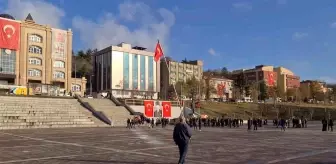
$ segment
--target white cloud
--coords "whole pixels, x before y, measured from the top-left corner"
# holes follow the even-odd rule
[[[245,10],[252,10],[252,5],[250,3],[244,2],[238,2],[240,3],[235,3],[231,5],[236,9],[243,10],[247,11]]]
[[[332,28],[336,28],[336,22],[332,22],[334,23],[331,23],[330,27]]]
[[[294,40],[298,40],[308,37],[308,34],[306,33],[296,32],[292,35],[292,39]]]
[[[170,36],[170,32],[171,28],[175,23],[175,15],[170,11],[166,9],[162,8],[158,9],[154,14],[153,10],[150,7],[143,3],[138,2],[134,3],[128,1],[119,5],[119,13],[114,14],[110,13],[107,13],[97,21],[88,20],[88,19],[77,16],[73,19],[72,23],[74,29],[78,31],[81,39],[88,47],[101,49],[109,45],[115,45],[124,42],[134,45],[146,47],[149,51],[153,51],[158,38],[164,49],[167,55],[167,41]],[[137,28],[132,29],[123,24],[121,24],[126,21],[130,21],[137,24]],[[156,17],[157,15],[161,16],[161,20]]]
[[[212,48],[211,47],[208,51],[209,54],[213,56],[218,56],[219,54]]]
[[[62,22],[61,24],[62,19],[65,15],[65,12],[61,9],[54,5],[41,0],[9,0],[7,8],[5,9],[5,13],[7,13],[13,16],[17,19],[24,20],[30,12],[32,16],[36,23],[41,24],[47,24],[51,26],[52,27],[62,27]]]

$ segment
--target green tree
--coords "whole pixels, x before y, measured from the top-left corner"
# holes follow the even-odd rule
[[[332,89],[329,91],[329,94],[331,98],[331,100],[335,101],[336,99],[336,85],[332,85],[330,88]]]
[[[230,73],[226,67],[223,67],[221,70],[221,75],[227,77],[228,77],[229,73]]]
[[[246,96],[251,96],[252,92],[252,86],[248,85],[244,87],[244,91]]]
[[[217,90],[215,86],[212,82],[209,81],[211,80],[205,80],[204,93],[205,91],[205,97],[208,101],[210,99],[210,95],[212,94],[216,94]]]
[[[91,73],[93,68],[92,65],[91,58],[94,53],[97,52],[97,49],[92,50],[90,49],[89,49],[85,51],[81,50],[76,53],[76,55],[73,51],[74,58],[73,65],[73,70],[76,74],[76,77],[82,77],[87,75]]]
[[[265,82],[264,81],[260,83],[260,88],[259,86],[260,90],[260,98],[261,100],[265,100],[268,96],[268,88]]]
[[[239,73],[241,74],[237,75],[237,77],[234,82],[234,86],[237,88],[240,94],[240,98],[241,98],[244,92],[245,86],[247,85],[246,78],[246,77],[244,73]]]
[[[311,82],[309,87],[311,96],[313,99],[316,99],[317,94],[320,92],[321,92],[321,84],[319,82],[315,81]]]

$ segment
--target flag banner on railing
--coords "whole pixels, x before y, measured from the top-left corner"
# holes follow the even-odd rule
[[[144,111],[145,109],[144,113],[146,117],[153,117],[154,109],[153,110],[154,102],[155,101],[149,100],[144,100]]]
[[[171,103],[168,101],[164,101],[162,102],[163,112],[163,117],[171,117]]]

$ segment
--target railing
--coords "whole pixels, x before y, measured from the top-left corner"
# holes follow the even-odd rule
[[[123,106],[123,104],[114,97],[112,93],[110,93],[109,98],[115,105],[116,103],[116,106]]]
[[[122,102],[115,98],[112,93],[111,93],[109,97],[109,99],[113,102],[118,106],[122,106],[126,108],[129,112],[131,115],[137,115],[138,113],[134,111],[131,107],[124,102]]]
[[[126,99],[124,100],[125,104],[130,105],[143,106],[144,104],[144,100],[142,99]],[[179,102],[177,101],[169,101],[171,102],[171,106],[174,107],[180,107],[179,104]],[[161,102],[164,100],[153,100],[151,101],[157,102]]]
[[[88,103],[83,101],[76,93],[74,96],[82,106],[89,110],[92,114],[94,116],[103,122],[107,124],[111,125],[111,120],[107,118],[103,112],[97,111]]]

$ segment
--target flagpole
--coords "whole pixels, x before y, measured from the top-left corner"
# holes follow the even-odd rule
[[[176,83],[176,81],[174,81],[173,86],[174,91],[176,96],[177,96],[178,106],[179,104],[181,112],[180,116],[184,116],[184,112],[183,112],[181,103],[177,93],[175,85]],[[167,69],[169,74],[167,75],[169,76],[168,80],[170,81],[170,71],[166,57],[164,53],[161,54],[163,54],[163,58],[164,58]],[[160,44],[159,40],[158,39],[158,44]],[[160,45],[161,49],[163,49],[162,47],[161,47]],[[164,52],[163,50],[161,51]]]

